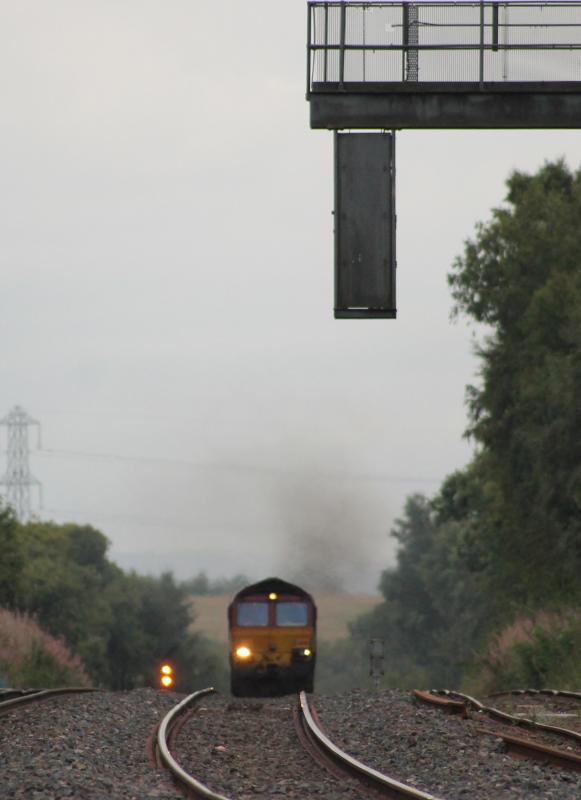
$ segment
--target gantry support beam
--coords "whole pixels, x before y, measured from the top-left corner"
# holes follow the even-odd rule
[[[350,84],[348,91],[340,90],[338,85],[313,84],[310,96],[310,128],[335,130],[348,129],[543,129],[551,128],[570,129],[581,128],[581,85],[543,85],[519,84],[489,85],[483,89],[469,85],[438,87],[427,85],[378,87]]]

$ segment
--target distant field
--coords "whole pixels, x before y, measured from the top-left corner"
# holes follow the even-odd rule
[[[347,624],[358,616],[374,608],[382,600],[380,596],[360,594],[325,594],[316,596],[318,611],[318,635],[321,640],[330,641],[346,637],[348,633]],[[227,641],[227,607],[231,599],[231,596],[193,596],[193,601],[196,618],[192,627],[194,631],[199,631],[218,641]]]

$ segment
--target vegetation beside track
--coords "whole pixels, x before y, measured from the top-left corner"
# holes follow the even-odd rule
[[[88,686],[90,681],[80,658],[73,655],[63,641],[43,631],[35,620],[27,615],[0,608],[0,677],[10,686],[54,688],[67,685]]]
[[[475,349],[480,366],[478,384],[467,387],[468,435],[476,446],[472,463],[447,478],[434,498],[412,495],[392,532],[399,545],[398,563],[381,577],[382,604],[351,627],[356,652],[371,635],[384,638],[388,645],[388,661],[403,686],[416,682],[418,673],[425,675],[424,683],[469,686],[483,691],[516,685],[578,687],[581,682],[581,460],[581,172],[573,172],[562,162],[546,163],[536,174],[513,173],[507,182],[506,203],[493,211],[489,221],[479,224],[448,276],[457,315],[463,315],[477,325],[479,342]]]
[[[225,682],[224,667],[212,644],[203,636],[189,632],[193,610],[187,602],[188,590],[167,573],[158,578],[125,572],[107,558],[108,539],[93,527],[49,522],[18,523],[9,509],[1,509],[0,514],[0,608],[34,616],[37,624],[77,657],[95,685],[118,689],[155,685],[159,660],[170,658],[175,663],[178,688],[188,689],[192,685]],[[0,676],[16,685],[77,683],[77,677],[63,672],[63,660],[51,657],[51,648],[38,632],[32,652],[24,659],[11,658],[10,665],[0,669]],[[8,639],[0,631],[0,652],[9,653]],[[20,616],[20,626],[30,626],[30,621]]]

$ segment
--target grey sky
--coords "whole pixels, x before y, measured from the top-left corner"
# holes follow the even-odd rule
[[[445,276],[464,239],[503,197],[503,182],[512,167],[534,170],[546,159],[563,155],[578,165],[579,135],[575,132],[401,132],[397,141],[398,321],[333,321],[332,316],[332,135],[309,130],[305,86],[306,4],[301,0],[213,3],[136,0],[3,0],[0,33],[1,251],[3,279],[0,321],[3,348],[0,408],[4,414],[17,402],[42,422],[45,451],[32,456],[33,471],[44,483],[46,517],[92,523],[107,533],[120,564],[155,571],[169,566],[182,578],[205,568],[212,575],[246,571],[254,577],[297,570],[313,542],[321,564],[355,588],[372,587],[394,552],[386,534],[407,493],[435,491],[441,478],[470,459],[462,397],[476,367],[467,326],[449,323],[450,301]]]

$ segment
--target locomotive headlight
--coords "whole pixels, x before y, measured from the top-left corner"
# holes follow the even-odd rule
[[[302,663],[310,661],[314,656],[314,651],[309,647],[300,646],[293,648],[292,653],[292,661],[295,663]]]
[[[245,646],[241,646],[236,649],[235,653],[237,658],[242,659],[246,659],[250,657],[251,656],[251,652],[249,648]]]

